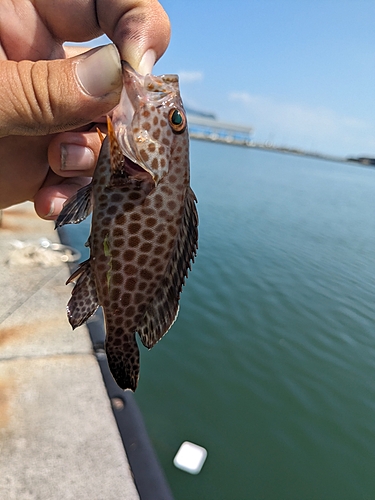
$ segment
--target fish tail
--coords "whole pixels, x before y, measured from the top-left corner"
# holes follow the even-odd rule
[[[120,387],[124,390],[129,389],[135,391],[138,383],[140,366],[140,358],[139,351],[134,333],[130,335],[128,334],[120,334],[118,327],[115,331],[116,336],[107,332],[106,349],[108,364],[112,375],[119,387]]]

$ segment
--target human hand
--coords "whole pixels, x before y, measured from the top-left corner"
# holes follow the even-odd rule
[[[0,209],[27,200],[34,200],[36,212],[43,218],[55,219],[66,199],[89,181],[95,167],[101,144],[96,129],[101,117],[111,111],[118,103],[122,87],[120,56],[112,45],[70,57],[77,49],[63,46],[64,41],[84,42],[105,33],[116,45],[122,57],[142,73],[150,72],[154,63],[164,53],[169,41],[169,20],[157,0],[66,0],[59,2],[46,2],[42,0],[14,0],[0,4],[0,152]]]

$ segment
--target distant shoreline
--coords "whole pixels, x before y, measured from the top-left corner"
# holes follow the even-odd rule
[[[255,149],[259,149],[274,152],[309,157],[324,160],[345,163],[355,163],[362,166],[369,167],[375,167],[375,160],[363,157],[344,157],[322,153],[303,150],[298,148],[294,148],[274,145],[266,142],[257,142],[250,140],[242,140],[224,137],[212,136],[200,133],[190,132],[190,138],[198,140],[212,142],[243,147]]]

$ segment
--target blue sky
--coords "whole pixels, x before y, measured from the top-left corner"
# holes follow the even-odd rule
[[[375,2],[360,0],[253,0],[232,0],[228,2],[211,0],[160,0],[172,22],[172,39],[167,52],[155,67],[155,73],[180,73],[182,96],[186,105],[202,110],[213,112],[222,120],[254,126],[254,140],[265,141],[339,155],[375,155]]]
[[[356,155],[375,156],[375,0],[230,0],[159,0],[171,19],[172,35],[170,46],[155,68],[154,74],[176,73],[180,75],[182,97],[187,106],[216,114],[220,120],[252,126],[254,130],[253,140],[343,156]]]

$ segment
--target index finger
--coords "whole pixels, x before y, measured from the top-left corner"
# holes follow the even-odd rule
[[[153,53],[154,62],[162,56],[168,45],[170,37],[170,27],[169,18],[160,4],[157,0],[64,0],[64,2],[47,2],[43,0],[35,0],[35,5],[41,18],[50,31],[55,40],[77,42],[84,42],[97,37],[104,33],[116,44],[122,58],[128,61],[135,69],[139,69],[143,56],[147,53]]]
[[[141,70],[140,66],[143,62],[144,56],[155,59],[151,62],[151,67],[162,55],[165,51],[169,43],[170,37],[170,27],[169,18],[160,4],[157,0],[139,0],[132,3],[132,9],[126,8],[128,1],[108,0],[97,0],[97,6],[98,20],[103,30],[114,42],[117,46],[122,58],[128,62],[136,69]]]

